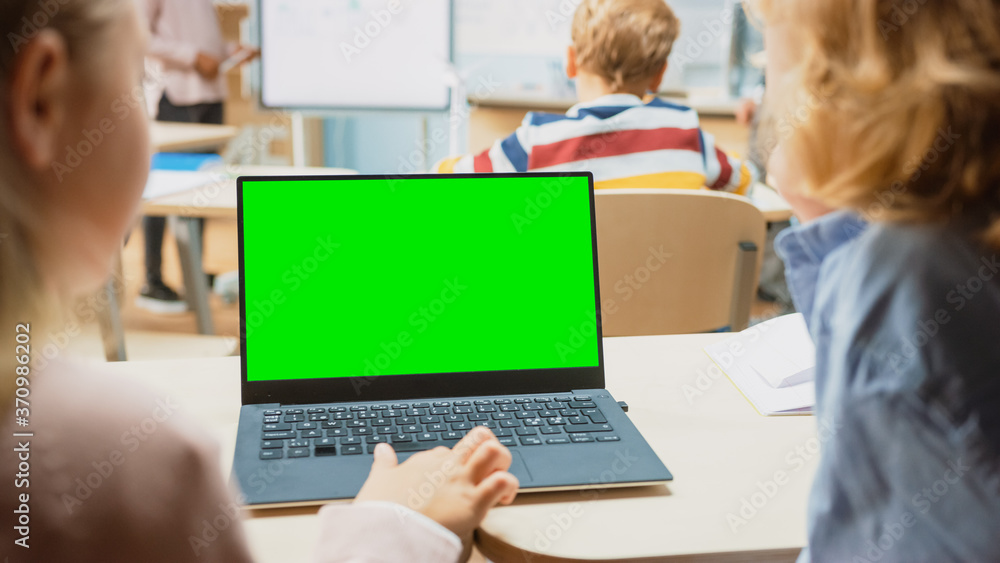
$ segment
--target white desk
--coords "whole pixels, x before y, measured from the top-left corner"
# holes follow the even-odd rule
[[[607,383],[615,398],[629,402],[631,418],[676,477],[668,486],[603,491],[595,500],[592,493],[577,492],[522,494],[512,506],[492,510],[478,534],[479,548],[496,561],[792,561],[806,541],[806,497],[815,469],[816,436],[813,417],[760,417],[725,376],[713,380],[709,374],[711,363],[701,348],[726,335],[687,335],[605,339]],[[130,374],[186,406],[220,440],[222,468],[227,474],[231,466],[239,406],[239,358],[129,363],[110,365],[109,370]],[[249,541],[257,560],[263,563],[308,561],[319,534],[316,507],[252,512],[247,523]],[[759,504],[754,515],[733,529],[726,515],[739,516],[743,499]],[[788,476],[770,497],[758,495],[758,482],[772,481],[779,470]]]
[[[169,217],[177,240],[179,255],[184,276],[186,299],[196,314],[200,334],[214,334],[208,296],[208,290],[202,264],[202,248],[201,233],[195,218],[237,218],[237,176],[325,175],[357,175],[356,171],[343,169],[325,168],[242,166],[220,167],[215,173],[219,179],[203,187],[144,202],[142,208],[143,215],[163,215]]]
[[[763,183],[757,182],[751,189],[749,198],[754,205],[760,209],[768,223],[779,223],[789,221],[793,215],[793,210],[786,200],[773,188]]]
[[[510,108],[521,109],[527,111],[553,111],[562,113],[580,102],[577,98],[554,98],[542,95],[501,96],[492,95],[488,96],[469,96],[470,105],[478,107]],[[695,110],[699,115],[734,118],[740,100],[728,98],[680,97],[661,94],[658,96],[670,102],[688,107]]]
[[[235,219],[237,215],[237,176],[292,176],[357,175],[357,171],[337,168],[264,166],[224,166],[208,172],[218,180],[202,187],[143,202],[142,209],[143,214],[206,218],[226,218]]]
[[[251,166],[220,167],[215,173],[218,180],[202,187],[143,202],[141,214],[168,217],[177,242],[178,252],[184,278],[185,296],[190,308],[195,312],[199,333],[206,335],[215,334],[209,304],[209,291],[203,270],[201,233],[195,218],[237,218],[237,175],[274,176],[279,175],[354,175],[357,171],[342,169]],[[109,306],[99,318],[106,356],[109,361],[122,361],[127,359],[118,293],[113,283],[109,282],[104,291],[108,292]],[[202,131],[201,142],[205,142],[214,126],[174,129],[174,124],[154,124],[154,135],[168,131],[168,139],[179,147],[185,139],[180,133],[186,133],[188,146],[193,146],[195,133]],[[218,140],[221,133],[216,132],[213,138]]]
[[[191,152],[205,150],[214,150],[227,143],[239,134],[239,129],[233,126],[219,125],[164,122],[156,121],[151,123],[150,129],[153,149],[156,152]]]

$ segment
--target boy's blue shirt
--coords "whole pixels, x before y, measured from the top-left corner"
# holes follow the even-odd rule
[[[817,348],[817,425],[833,431],[824,433],[821,456],[808,508],[809,545],[799,561],[1000,561],[1000,293],[1000,253],[977,244],[971,226],[869,225],[850,212],[838,212],[781,234],[775,245],[786,262],[788,282],[799,310],[803,312]]]

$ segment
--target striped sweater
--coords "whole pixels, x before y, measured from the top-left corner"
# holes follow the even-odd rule
[[[529,112],[516,132],[480,154],[447,159],[436,165],[436,172],[443,173],[554,171],[592,171],[597,188],[707,188],[744,194],[757,178],[757,172],[751,163],[731,157],[717,148],[711,135],[701,130],[698,115],[694,110],[658,99],[645,103],[635,95],[614,94],[574,106],[566,115]]]

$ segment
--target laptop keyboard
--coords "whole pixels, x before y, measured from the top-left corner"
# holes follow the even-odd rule
[[[397,452],[423,451],[440,446],[453,447],[473,426],[489,427],[503,445],[514,447],[620,441],[619,437],[589,395],[566,395],[561,396],[404,402],[318,407],[283,407],[264,411],[260,459],[302,458],[372,453],[378,443],[390,443]]]

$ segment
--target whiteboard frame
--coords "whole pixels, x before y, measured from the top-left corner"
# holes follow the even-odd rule
[[[438,107],[383,107],[361,106],[270,106],[264,103],[265,72],[263,58],[258,65],[255,98],[259,109],[291,113],[299,113],[306,116],[333,117],[349,114],[367,113],[372,114],[385,113],[394,114],[413,113],[422,114],[447,112],[451,110],[452,104],[452,88],[444,86],[447,95],[445,105]],[[456,55],[455,10],[455,0],[448,0],[448,57],[447,64],[454,68]],[[256,16],[253,20],[256,26],[255,33],[258,45],[262,53],[266,46],[263,39],[263,12],[262,3],[266,0],[255,0]]]

